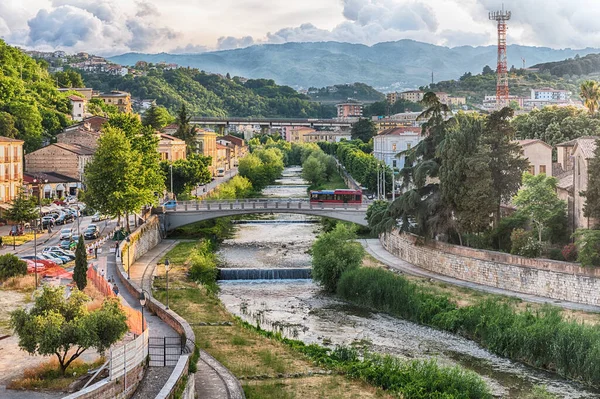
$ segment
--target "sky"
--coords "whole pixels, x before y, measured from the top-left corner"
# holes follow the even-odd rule
[[[83,51],[106,56],[132,51],[149,52],[191,53],[239,48],[255,44],[313,41],[338,41],[371,45],[379,42],[409,39],[452,47],[464,45],[474,46],[496,44],[496,24],[488,19],[488,12],[502,8],[502,0],[226,0],[0,0],[0,37],[12,45],[45,51],[60,50],[71,52]],[[504,7],[512,13],[508,26],[508,43],[559,48],[600,47],[600,0],[504,0]]]

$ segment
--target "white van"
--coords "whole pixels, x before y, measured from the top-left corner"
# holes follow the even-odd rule
[[[223,168],[218,168],[216,174],[217,177],[224,177],[225,175],[225,169]]]

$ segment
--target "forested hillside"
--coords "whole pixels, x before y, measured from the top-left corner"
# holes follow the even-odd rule
[[[367,84],[357,82],[352,84],[341,84],[320,88],[312,87],[308,89],[308,94],[312,100],[323,102],[332,102],[345,101],[350,98],[365,102],[373,102],[385,100],[385,95]]]
[[[193,69],[180,68],[172,70],[149,70],[146,76],[117,76],[100,73],[81,72],[86,86],[102,91],[121,90],[130,92],[133,97],[144,99],[156,99],[158,105],[165,107],[174,115],[183,103],[192,115],[218,117],[232,116],[239,117],[266,117],[327,118],[335,116],[335,108],[310,101],[309,97],[299,93],[290,87],[277,85],[272,79],[245,79],[237,77],[230,78]]]
[[[577,54],[574,58],[570,58],[562,61],[542,63],[534,66],[534,68],[539,68],[540,72],[547,72],[555,76],[576,75],[590,75],[594,74],[596,75],[600,74],[600,54],[589,54],[581,58]]]
[[[580,83],[585,80],[585,76],[571,76],[559,77],[551,75],[547,72],[543,73],[537,73],[519,69],[512,69],[509,73],[509,82],[510,94],[526,97],[530,97],[530,89],[537,88],[549,87],[557,89],[563,89],[571,91],[573,100],[578,98]],[[495,95],[496,87],[496,75],[493,71],[474,75],[470,73],[466,73],[457,80],[441,81],[422,88],[426,90],[446,92],[452,95],[467,97],[467,101],[473,104],[480,104],[486,95]]]
[[[25,150],[29,152],[39,148],[44,140],[59,132],[70,123],[67,116],[70,112],[70,103],[67,93],[59,93],[56,87],[56,83],[47,70],[45,64],[37,62],[18,49],[8,45],[0,39],[0,135],[25,140]]]

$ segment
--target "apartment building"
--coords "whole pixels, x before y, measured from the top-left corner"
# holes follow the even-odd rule
[[[112,91],[108,93],[100,93],[94,97],[101,99],[105,104],[112,105],[116,106],[120,112],[127,113],[132,113],[132,104],[131,97],[130,93],[122,91]]]
[[[21,187],[23,179],[23,141],[11,138],[0,136],[0,203],[4,203],[12,201],[19,193],[19,188]]]

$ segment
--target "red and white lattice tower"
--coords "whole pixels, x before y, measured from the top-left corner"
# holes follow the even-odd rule
[[[509,93],[508,78],[506,37],[507,33],[507,26],[506,22],[511,18],[511,11],[505,11],[503,6],[501,11],[489,12],[489,19],[497,21],[498,39],[497,81],[496,94],[496,105],[498,109],[500,109],[509,105]]]

